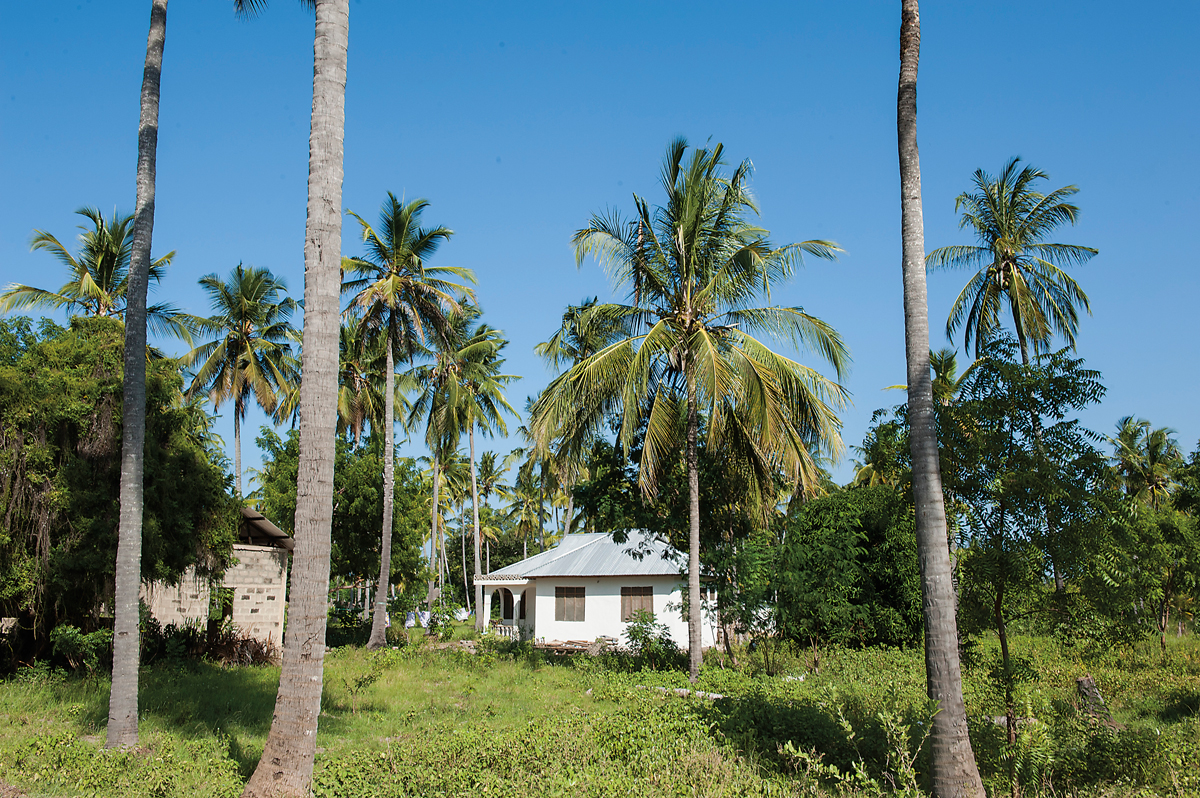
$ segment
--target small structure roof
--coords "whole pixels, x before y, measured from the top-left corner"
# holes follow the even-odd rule
[[[244,543],[281,548],[291,551],[294,547],[294,539],[267,519],[256,510],[242,506],[241,511],[242,518],[239,527],[239,540]]]
[[[567,535],[553,548],[488,574],[485,579],[489,581],[520,580],[543,577],[640,576],[670,575],[679,576],[681,572],[678,562],[679,552],[668,544],[650,535],[634,531],[625,543],[617,544],[608,533],[583,533]]]

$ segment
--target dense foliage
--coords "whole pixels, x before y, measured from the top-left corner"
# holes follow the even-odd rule
[[[780,554],[778,573],[777,613],[779,632],[793,639],[828,643],[904,645],[920,640],[922,627],[921,600],[912,507],[899,492],[885,485],[839,491],[805,504],[783,521],[786,531]]]
[[[334,473],[334,510],[332,536],[331,574],[332,578],[353,581],[371,577],[379,571],[380,530],[383,516],[382,493],[382,442],[379,435],[370,435],[358,446],[344,438],[338,439]],[[401,587],[421,580],[425,576],[419,547],[427,531],[428,490],[413,460],[399,457],[396,462],[391,570],[393,584]],[[294,429],[284,438],[264,426],[256,442],[264,454],[262,468],[255,479],[262,512],[282,529],[291,533],[295,518],[299,436]]]
[[[106,601],[111,603],[117,534],[123,329],[119,320],[77,317],[66,330],[44,320],[36,330],[28,319],[0,320],[0,614],[19,617],[21,628],[44,648],[51,628],[69,622],[88,632],[101,624]],[[193,564],[202,574],[219,572],[227,562],[236,533],[236,513],[223,460],[209,432],[209,419],[200,406],[182,401],[180,375],[175,362],[156,358],[148,363],[142,579],[172,581]]]

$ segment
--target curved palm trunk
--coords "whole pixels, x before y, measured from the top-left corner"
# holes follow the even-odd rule
[[[472,498],[474,556],[474,576],[475,586],[474,590],[475,622],[476,629],[481,631],[484,627],[484,620],[482,607],[483,597],[483,586],[477,583],[482,572],[481,551],[481,540],[479,516],[479,496],[475,458],[474,427],[473,422],[469,430],[470,466]]]
[[[689,677],[692,684],[697,681],[702,659],[701,614],[699,542],[700,521],[697,439],[698,431],[698,420],[695,378],[688,375],[688,411],[686,435],[686,454],[689,498],[688,503],[689,511],[688,595],[689,665]]]
[[[302,350],[300,440],[293,562],[281,676],[271,728],[260,761],[245,788],[243,797],[306,796],[310,790],[322,689],[330,562],[339,342],[340,269],[344,110],[347,58],[349,0],[318,0],[316,4],[313,95],[305,253],[305,345]]]
[[[431,519],[430,565],[433,572],[428,584],[427,605],[427,611],[432,613],[433,595],[434,588],[440,574],[440,565],[437,560],[437,556],[438,512],[439,490],[440,475],[439,470],[439,458],[436,450],[433,455],[433,489]]]
[[[160,80],[165,37],[167,0],[153,0],[141,94],[136,185],[136,204],[127,293],[123,366],[122,454],[120,478],[118,543],[115,571],[113,671],[106,741],[107,747],[136,746],[138,739],[138,671],[140,658],[139,609],[146,398],[145,374],[146,352],[146,307],[155,202],[156,157]]]
[[[391,334],[389,330],[386,346],[385,404],[383,490],[383,513],[381,537],[381,562],[372,622],[372,629],[367,648],[373,651],[386,645],[387,590],[390,579],[390,567],[394,505],[394,359]]]
[[[900,45],[901,62],[897,106],[898,146],[901,182],[904,304],[913,491],[926,633],[927,690],[930,697],[938,701],[940,710],[933,718],[931,738],[931,788],[937,798],[984,795],[968,733],[962,690],[956,619],[956,598],[952,578],[931,385],[920,168],[916,132],[916,89],[920,41],[918,0],[903,0]]]

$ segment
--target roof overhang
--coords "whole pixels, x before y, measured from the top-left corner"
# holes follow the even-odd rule
[[[529,585],[535,578],[513,577],[508,576],[493,578],[488,576],[484,576],[473,580],[475,584],[483,586],[496,586],[501,587]]]
[[[276,526],[256,510],[245,507],[240,508],[242,519],[239,529],[239,541],[253,545],[262,545],[280,548],[290,551],[294,549],[294,539]]]

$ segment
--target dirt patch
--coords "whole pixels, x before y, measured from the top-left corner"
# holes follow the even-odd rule
[[[0,798],[21,798],[27,795],[27,793],[19,788],[16,787],[3,781],[0,781]]]

